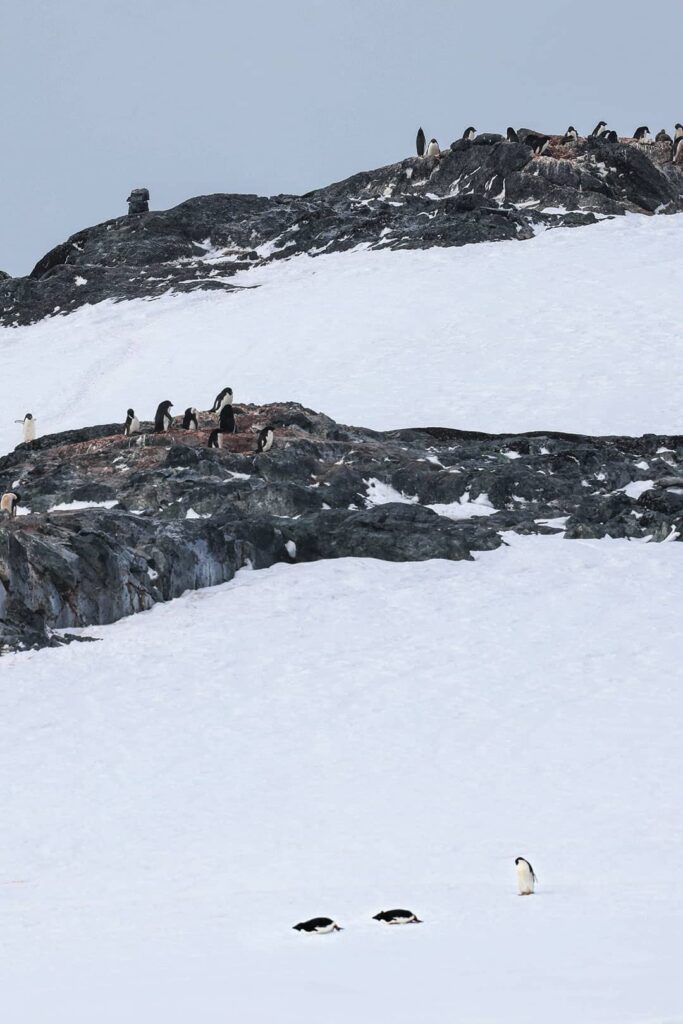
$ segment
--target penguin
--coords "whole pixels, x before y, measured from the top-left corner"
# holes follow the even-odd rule
[[[219,392],[214,401],[211,412],[219,412],[223,405],[232,403],[233,399],[233,393],[232,388],[226,387]]]
[[[182,428],[188,430],[193,430],[195,431],[199,429],[197,414],[197,409],[189,406],[185,411],[182,424]]]
[[[257,453],[263,453],[269,451],[272,446],[274,438],[274,434],[273,430],[269,425],[260,431],[257,441]]]
[[[133,434],[140,432],[140,422],[133,409],[129,408],[127,411],[127,415],[124,428],[124,436],[130,436]]]
[[[674,163],[678,163],[683,157],[683,135],[679,135],[673,142],[672,151],[672,159]]]
[[[608,130],[601,135],[601,139],[605,142],[612,143],[618,143],[618,137],[616,131],[612,130]]]
[[[20,495],[15,492],[11,491],[3,494],[0,498],[0,512],[7,514],[11,518],[15,518],[17,514],[17,507],[20,501]]]
[[[223,445],[223,433],[218,429],[214,429],[210,434],[208,440],[208,447],[213,448],[222,449]]]
[[[545,152],[549,145],[550,140],[549,137],[540,135],[534,133],[530,133],[526,135],[524,142],[526,145],[530,147],[535,155],[541,155]]]
[[[577,142],[579,137],[576,127],[570,125],[562,139],[563,143]]]
[[[517,133],[513,127],[507,127],[506,137],[507,141],[516,143],[520,141],[519,140]]]
[[[600,121],[593,130],[590,137],[598,137],[605,133],[607,127],[606,122]]]
[[[432,138],[428,146],[427,151],[427,156],[434,157],[439,157],[441,152],[437,141],[435,138]]]
[[[332,919],[325,917],[317,917],[293,926],[293,930],[303,931],[308,933],[323,934],[328,934],[333,932],[343,930]]]
[[[466,128],[462,135],[462,139],[466,141],[471,141],[475,138],[476,134],[476,129],[471,126]]]
[[[660,142],[671,144],[673,143],[673,140],[669,134],[664,130],[666,129],[662,129],[656,134],[655,141],[659,143]]]
[[[220,409],[219,430],[220,430],[226,433],[236,433],[235,419],[232,404],[226,404]]]
[[[651,141],[650,131],[649,127],[645,126],[640,126],[635,130],[633,135],[633,139],[641,143],[646,143]]]
[[[174,404],[167,400],[159,404],[155,415],[154,426],[154,432],[163,432],[169,429],[173,422],[173,418],[169,411]]]
[[[520,895],[529,895],[534,893],[534,889],[537,878],[531,865],[525,858],[517,857],[515,861],[518,887]]]
[[[417,133],[416,142],[417,157],[423,157],[425,153],[426,139],[423,129],[420,127]]]
[[[674,141],[675,141],[683,136],[683,125],[680,123],[676,123],[674,133]]]
[[[396,909],[388,911],[383,911],[373,916],[373,919],[391,925],[397,925],[413,923],[423,923],[413,912],[402,909]]]
[[[22,424],[22,430],[23,442],[31,445],[35,438],[35,430],[36,420],[30,412],[25,414],[24,420],[17,420],[14,422]]]

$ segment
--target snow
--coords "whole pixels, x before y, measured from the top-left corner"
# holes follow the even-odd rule
[[[643,481],[633,481],[624,487],[619,489],[619,492],[624,493],[630,498],[637,499],[644,493],[654,487],[654,480],[645,480]]]
[[[74,501],[66,503],[60,503],[49,508],[48,512],[65,511],[73,511],[92,508],[97,508],[110,509],[118,505],[118,500],[110,500],[101,502],[89,501]]]
[[[292,258],[240,273],[231,281],[248,287],[237,293],[202,292],[121,303],[105,302],[25,328],[0,328],[0,354],[5,392],[13,397],[0,424],[0,454],[21,440],[13,420],[33,410],[43,433],[94,423],[122,421],[128,406],[151,418],[161,397],[169,397],[177,407],[208,407],[220,386],[233,385],[236,403],[296,399],[341,421],[382,429],[421,425],[442,425],[497,432],[547,429],[609,434],[680,433],[683,428],[678,382],[683,375],[683,348],[679,343],[680,325],[670,297],[683,291],[683,217],[630,216],[578,229],[554,229],[529,240],[414,251],[362,251]]]
[[[438,514],[451,519],[464,519],[492,515],[496,513],[497,509],[491,505],[489,497],[484,491],[476,499],[470,500],[470,491],[465,491],[460,501],[442,504],[438,503],[427,506]]]
[[[102,641],[0,658],[0,759],[2,1000],[5,1019],[23,1024],[109,1022],[328,1021],[332,1024],[458,1020],[479,1024],[649,1024],[680,1019],[679,942],[682,902],[680,612],[683,595],[683,546],[508,536],[509,546],[469,562],[400,564],[348,559],[242,572],[229,584],[192,594],[111,626],[87,630]],[[298,920],[332,914],[345,929],[335,936],[303,936],[290,929]],[[370,915],[395,905],[415,910],[425,924],[400,928],[379,926]],[[516,896],[514,857],[527,856],[541,879],[536,896]]]

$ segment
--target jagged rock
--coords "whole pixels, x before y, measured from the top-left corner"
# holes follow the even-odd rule
[[[128,204],[128,215],[130,216],[149,212],[149,201],[150,197],[149,190],[145,188],[140,188],[132,190],[127,200]]]
[[[567,144],[554,135],[547,154],[534,158],[528,146],[485,133],[471,141],[459,140],[437,158],[411,157],[395,164],[362,173],[302,196],[211,195],[191,199],[170,210],[137,215],[136,190],[130,196],[132,216],[123,216],[78,232],[43,256],[28,277],[0,280],[0,324],[24,324],[108,299],[154,297],[170,292],[235,288],[228,279],[248,267],[303,253],[314,255],[346,250],[364,244],[374,248],[407,249],[465,245],[473,242],[530,239],[536,227],[577,226],[592,222],[596,216],[627,213],[679,212],[683,207],[683,168],[671,162],[671,147],[661,143],[644,146],[631,140],[612,145],[593,138]]]
[[[111,621],[192,589],[228,580],[240,566],[354,556],[399,560],[472,558],[472,552],[497,548],[509,529],[525,534],[557,532],[566,523],[567,538],[608,536],[663,540],[683,534],[683,437],[600,438],[558,433],[493,435],[433,426],[381,432],[342,424],[295,403],[234,408],[239,433],[229,436],[222,451],[205,447],[216,416],[201,412],[198,433],[176,430],[154,435],[151,422],[142,423],[144,445],[122,436],[123,424],[102,425],[40,437],[31,448],[23,444],[0,460],[0,492],[16,487],[31,515],[0,519],[0,648],[59,642],[53,630]],[[276,424],[275,445],[268,453],[256,454],[256,436],[265,423]],[[114,507],[55,511],[55,506],[76,502],[107,503]]]

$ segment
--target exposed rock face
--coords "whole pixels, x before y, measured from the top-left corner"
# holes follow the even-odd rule
[[[139,188],[132,190],[127,200],[128,204],[128,215],[132,216],[143,213],[149,212],[149,203],[150,195],[148,189],[144,188]]]
[[[216,417],[201,413],[199,433],[178,429],[156,436],[147,422],[144,444],[122,437],[122,425],[107,425],[38,438],[31,450],[24,444],[0,461],[0,492],[16,487],[31,515],[0,519],[0,648],[57,642],[51,630],[110,622],[193,589],[229,580],[241,566],[263,567],[276,563],[362,555],[390,560],[463,559],[503,544],[505,531],[552,533],[565,528],[567,538],[622,537],[660,542],[683,535],[683,437],[595,438],[561,434],[489,435],[438,428],[409,429],[383,433],[343,425],[293,403],[263,407],[236,407],[238,434],[228,436],[223,450],[208,449],[205,442]],[[257,431],[268,423],[275,427],[276,443],[269,453],[255,455]],[[57,505],[74,501],[108,503],[113,507],[50,512]]]
[[[566,145],[555,135],[548,153],[538,158],[522,143],[509,143],[492,134],[457,141],[439,157],[414,158],[363,173],[303,196],[212,195],[194,198],[168,211],[139,213],[147,201],[131,192],[131,214],[79,232],[41,258],[29,277],[0,281],[0,324],[23,324],[109,298],[120,299],[202,289],[232,290],[231,279],[238,270],[301,253],[318,254],[345,250],[361,244],[379,249],[422,248],[531,237],[536,227],[578,226],[610,214],[678,212],[683,208],[683,167],[672,164],[670,144],[607,143],[595,137]]]

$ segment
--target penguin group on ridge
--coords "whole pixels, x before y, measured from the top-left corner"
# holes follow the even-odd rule
[[[683,125],[676,123],[673,138],[663,129],[658,132],[653,140],[649,127],[645,125],[638,126],[633,133],[632,140],[642,145],[647,145],[653,143],[666,143],[671,145],[671,158],[674,163],[683,159]],[[508,127],[505,136],[505,141],[513,143],[521,143],[529,147],[535,156],[543,155],[547,151],[551,141],[551,137],[527,130]],[[424,130],[420,126],[416,139],[416,151],[418,157],[440,157],[449,150],[442,151],[436,139],[432,138],[427,146]],[[620,141],[616,131],[609,129],[607,122],[600,120],[588,137],[597,139],[609,143],[616,143]],[[562,144],[577,143],[580,139],[577,129],[571,124],[561,139]],[[473,142],[477,135],[477,130],[472,126],[468,126],[464,131],[459,142]],[[488,141],[504,141],[502,136],[492,135],[486,137]]]
[[[516,857],[515,864],[519,896],[534,895],[536,884],[538,880],[531,863],[524,857]],[[387,911],[382,911],[373,915],[371,919],[391,926],[424,923],[412,910],[398,908]],[[313,934],[330,934],[344,929],[332,918],[321,916],[300,922],[293,926],[293,930]]]

